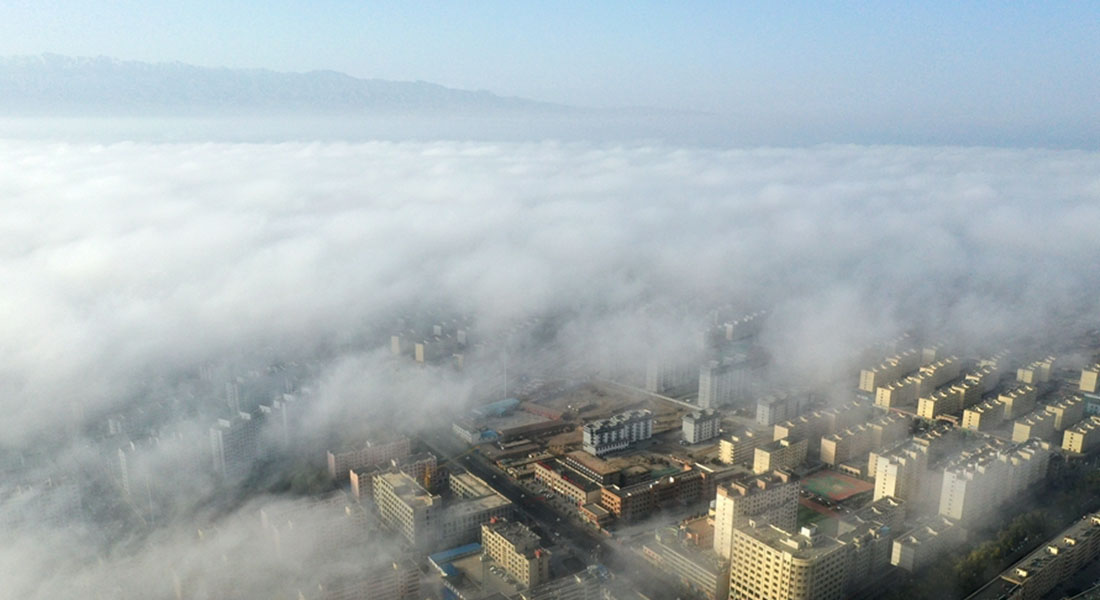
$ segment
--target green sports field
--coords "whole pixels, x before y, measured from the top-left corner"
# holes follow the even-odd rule
[[[824,497],[834,501],[841,501],[858,494],[873,490],[873,484],[834,471],[822,470],[802,480],[801,484],[803,488],[818,496]]]

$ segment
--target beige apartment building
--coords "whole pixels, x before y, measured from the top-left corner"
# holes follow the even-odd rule
[[[1045,597],[1056,586],[1066,580],[1086,566],[1092,564],[1100,554],[1100,513],[1094,513],[1084,517],[1001,574],[1001,579],[1015,586],[1004,595],[1013,600],[1038,600]]]
[[[764,598],[779,600],[838,600],[844,597],[847,583],[847,547],[834,538],[818,535],[815,530],[806,528],[799,534],[794,535],[769,525],[761,527],[747,527],[734,530],[733,549],[731,558],[729,596],[730,600],[756,600]]]
[[[967,532],[954,521],[943,517],[935,517],[926,520],[903,534],[893,541],[891,557],[891,564],[909,572],[919,571],[933,562],[943,553],[962,545],[966,539]]]
[[[719,441],[719,460],[726,464],[752,464],[755,454],[755,449],[773,440],[767,433],[750,429],[745,429],[727,436]]]
[[[1037,398],[1038,396],[1036,387],[1029,385],[1024,385],[1013,390],[999,395],[998,400],[1004,405],[1004,419],[1009,420],[1018,418],[1030,412],[1035,409]]]
[[[721,558],[730,559],[735,528],[744,526],[750,518],[760,524],[770,524],[786,531],[793,531],[797,524],[797,514],[799,486],[788,473],[775,472],[743,481],[733,482],[718,487],[715,502],[714,531],[714,550]]]
[[[940,499],[939,514],[959,522],[965,526],[986,522],[996,514],[996,509],[1004,502],[1045,477],[1051,453],[1049,444],[1033,439],[1018,445],[1007,445],[1003,443],[991,443],[976,449],[962,453],[946,465],[943,474]]]
[[[807,456],[808,446],[808,441],[805,439],[794,441],[787,439],[782,439],[755,449],[753,468],[754,473],[760,474],[780,470],[790,470],[804,462]]]
[[[1044,409],[1055,416],[1055,431],[1063,431],[1071,427],[1084,418],[1085,410],[1085,403],[1083,397],[1079,396],[1075,396],[1067,398],[1063,398],[1051,404],[1047,405]]]
[[[492,519],[481,526],[481,540],[483,551],[507,572],[513,578],[529,590],[550,580],[550,553],[541,547],[539,537],[523,524],[500,519]]]
[[[917,499],[928,468],[928,449],[925,445],[909,442],[879,456],[874,463],[875,470],[871,472],[874,477],[874,500],[890,497],[912,502]]]
[[[974,431],[988,431],[995,428],[1005,421],[1005,407],[1001,399],[992,399],[979,403],[963,411],[962,428]]]
[[[909,420],[897,414],[888,414],[868,424],[859,425],[822,438],[820,446],[820,458],[824,463],[835,466],[902,439],[908,434]]]
[[[1072,452],[1082,454],[1087,453],[1094,449],[1100,442],[1100,417],[1094,416],[1082,421],[1065,431],[1062,445],[1062,449],[1068,452]]]
[[[1033,362],[1028,365],[1017,370],[1017,380],[1027,384],[1034,385],[1047,382],[1050,380],[1055,360],[1055,356],[1049,356],[1045,358]]]
[[[1037,438],[1046,441],[1051,441],[1055,433],[1055,414],[1045,410],[1037,410],[1019,419],[1013,424],[1012,441],[1016,443],[1021,443],[1032,438]]]
[[[897,381],[906,375],[918,369],[921,365],[921,354],[915,350],[909,350],[887,359],[881,364],[871,369],[862,370],[860,374],[859,389],[866,392],[873,392],[878,388]]]
[[[1083,392],[1096,394],[1100,388],[1100,362],[1082,370],[1079,382],[1079,390]]]

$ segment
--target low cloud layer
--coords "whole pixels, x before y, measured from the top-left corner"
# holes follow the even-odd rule
[[[780,373],[797,373],[801,385],[827,378],[865,346],[911,329],[958,344],[981,347],[1095,328],[1100,314],[1100,154],[1074,151],[829,146],[804,149],[727,150],[561,143],[486,143],[74,144],[0,140],[0,311],[0,444],[9,451],[48,432],[78,429],[82,420],[147,394],[151,382],[229,358],[246,356],[259,362],[353,347],[362,353],[319,368],[317,424],[366,414],[405,393],[436,405],[459,401],[468,388],[444,373],[427,388],[388,372],[376,358],[396,318],[434,306],[472,317],[486,336],[536,315],[562,320],[555,351],[582,356],[592,338],[679,348],[710,308],[770,309],[764,339]],[[27,572],[27,583],[65,567],[83,590],[133,571],[135,558],[107,556],[85,566],[79,553],[45,556],[51,536],[29,552],[0,552],[0,573]],[[190,538],[169,523],[142,560],[169,563],[191,556]]]

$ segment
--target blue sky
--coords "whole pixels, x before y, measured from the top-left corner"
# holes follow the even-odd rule
[[[0,4],[0,54],[104,55],[146,61],[175,60],[209,66],[260,67],[282,70],[332,69],[363,77],[430,81],[450,86],[587,106],[639,105],[703,110],[757,122],[860,124],[866,130],[885,131],[904,125],[946,128],[970,125],[976,131],[1013,128],[1021,140],[1054,130],[1071,137],[1092,135],[1100,87],[1100,4],[1092,2],[866,2],[795,2],[773,3],[709,2],[371,2],[323,0],[300,2],[81,0],[7,0]]]

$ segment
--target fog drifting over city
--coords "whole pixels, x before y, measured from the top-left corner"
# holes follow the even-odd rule
[[[322,429],[340,421],[456,409],[466,402],[470,386],[454,373],[394,373],[384,360],[393,319],[416,310],[438,308],[470,316],[488,334],[530,317],[554,316],[559,326],[554,352],[583,354],[596,340],[643,359],[640,344],[674,353],[716,305],[771,312],[761,338],[774,359],[774,377],[796,372],[807,386],[845,372],[860,349],[908,330],[961,345],[1023,344],[1094,326],[1100,316],[1100,235],[1100,154],[1080,151],[882,146],[822,146],[799,149],[724,149],[582,142],[142,143],[101,144],[0,140],[0,270],[5,286],[0,327],[0,440],[7,451],[80,425],[140,397],[147,382],[227,360],[271,361],[320,355],[337,358],[321,366],[306,427]],[[48,526],[23,526],[0,553],[5,592],[21,598],[77,597],[82,589],[114,589],[124,597],[172,597],[172,573],[196,579],[231,564],[233,588],[246,597],[271,597],[271,575],[281,563],[251,537],[258,506],[249,503],[209,517],[218,536],[196,537],[194,519],[209,493],[209,482],[180,468],[189,463],[169,444],[163,464],[180,483],[177,502],[186,519],[163,521],[145,539],[102,551],[103,532],[61,532]],[[79,434],[53,460],[79,462],[82,444]],[[35,524],[40,507],[8,504],[2,510],[27,512],[18,520]]]

